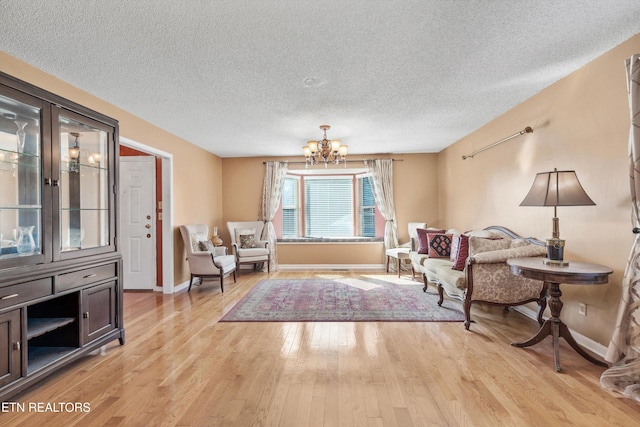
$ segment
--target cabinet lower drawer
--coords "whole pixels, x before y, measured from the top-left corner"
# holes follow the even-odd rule
[[[62,274],[56,277],[55,288],[56,293],[82,286],[103,280],[103,279],[114,278],[117,276],[117,264],[115,263],[86,269],[64,274]]]
[[[41,279],[0,288],[0,309],[7,307],[52,294],[52,278],[44,278]]]

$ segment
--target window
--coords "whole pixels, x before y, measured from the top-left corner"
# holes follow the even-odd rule
[[[358,191],[359,223],[360,228],[359,235],[365,237],[375,237],[376,227],[376,209],[372,183],[369,177],[365,176],[365,177],[358,178]]]
[[[305,225],[305,237],[354,237],[354,205],[353,176],[320,176],[318,177],[304,177]]]
[[[281,228],[276,225],[276,231],[282,230],[279,237],[286,238],[333,238],[376,237],[376,225],[379,214],[376,210],[372,184],[367,174],[359,172],[336,174],[288,174],[284,180],[281,205],[282,223]]]
[[[284,180],[282,192],[282,237],[298,237],[300,208],[299,199],[299,177],[288,177]]]

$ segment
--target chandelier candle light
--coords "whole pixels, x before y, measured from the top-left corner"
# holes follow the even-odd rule
[[[342,145],[340,140],[327,140],[327,131],[331,127],[328,125],[321,125],[320,128],[324,133],[323,139],[318,141],[308,141],[307,145],[303,147],[303,150],[306,161],[306,168],[310,165],[314,165],[321,161],[324,162],[325,168],[331,163],[339,164],[342,162],[346,168],[346,157],[348,149],[348,145]]]

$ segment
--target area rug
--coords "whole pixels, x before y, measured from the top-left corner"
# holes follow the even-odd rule
[[[445,302],[441,308],[437,304],[437,296],[433,293],[427,294],[422,291],[423,285],[412,280],[382,275],[363,275],[358,277],[334,275],[317,275],[310,279],[263,279],[252,289],[227,313],[223,317],[219,322],[288,322],[309,321],[316,322],[359,321],[384,322],[388,321],[407,322],[457,322],[465,320],[462,312]]]

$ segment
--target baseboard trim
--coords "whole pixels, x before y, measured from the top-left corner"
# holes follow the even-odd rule
[[[599,356],[603,358],[605,357],[607,351],[607,347],[581,334],[574,331],[569,328],[571,333],[575,339],[577,343],[586,349]],[[527,307],[523,306],[510,307],[511,308],[532,319],[537,321],[537,312]]]
[[[176,293],[183,290],[188,289],[189,285],[189,281],[186,281],[174,286],[174,293]]]
[[[382,264],[283,264],[278,264],[278,270],[287,271],[319,270],[331,270],[335,271],[354,270],[384,270],[385,266]]]

